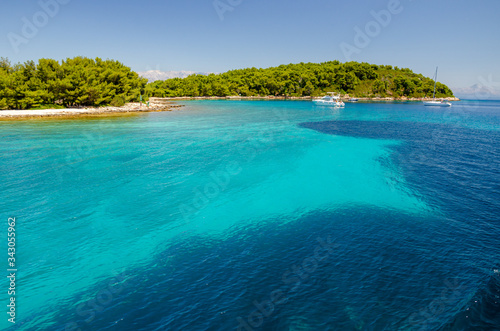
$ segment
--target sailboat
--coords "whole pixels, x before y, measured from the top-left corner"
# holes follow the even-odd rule
[[[435,84],[434,85],[433,100],[431,101],[424,101],[424,106],[430,106],[447,107],[451,107],[452,104],[448,101],[442,100],[444,99],[436,100],[435,95],[436,91],[437,77],[438,67],[436,67],[436,70],[434,80]]]

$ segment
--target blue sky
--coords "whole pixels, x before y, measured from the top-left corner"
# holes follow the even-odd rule
[[[500,31],[500,1],[490,0],[474,2],[462,0],[390,0],[310,1],[258,0],[211,0],[115,1],[75,0],[9,1],[3,0],[1,13],[0,56],[8,57],[14,63],[42,57],[60,59],[81,55],[85,56],[117,59],[137,71],[156,69],[164,71],[181,70],[216,72],[248,67],[265,67],[298,62],[319,62],[338,59],[343,62],[350,60],[406,67],[430,77],[439,65],[439,80],[451,87],[463,88],[476,84],[500,85],[500,44],[498,35]],[[366,35],[366,27],[370,28],[367,42],[359,38],[356,45],[356,26]],[[377,23],[372,13],[385,13],[383,24]],[[356,51],[346,55],[340,45],[356,47]],[[35,31],[25,27],[34,23]]]

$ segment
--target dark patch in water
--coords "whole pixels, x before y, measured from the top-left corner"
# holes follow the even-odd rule
[[[481,288],[465,307],[462,311],[458,313],[452,321],[442,328],[442,331],[457,330],[500,330],[500,275],[499,270],[495,270],[484,288]]]
[[[450,264],[447,257],[423,254],[414,247],[428,251],[451,246],[449,239],[437,236],[418,238],[414,234],[439,231],[439,219],[430,220],[398,212],[362,206],[347,209],[311,212],[283,225],[280,218],[257,222],[244,230],[234,229],[232,237],[222,240],[194,236],[181,238],[154,258],[152,263],[104,280],[70,298],[46,327],[52,330],[71,330],[72,326],[85,330],[237,330],[240,316],[246,323],[255,323],[251,330],[286,330],[290,329],[325,330],[381,330],[392,324],[395,328],[404,327],[405,317],[418,311],[419,298],[423,291],[430,296],[434,290],[421,287],[420,280],[431,275],[429,283],[435,287],[454,274],[441,266]],[[281,290],[287,299],[267,309],[268,315],[259,320],[256,304],[267,304],[274,290]],[[326,243],[332,242],[330,255],[325,248],[317,252],[326,259],[314,262],[313,258],[321,244],[318,237]],[[453,260],[456,268],[464,267],[461,261]]]
[[[394,163],[398,165],[406,179],[411,182],[415,191],[422,192],[429,199],[428,203],[449,206],[451,214],[459,214],[468,215],[467,221],[485,220],[494,221],[500,226],[500,216],[498,212],[500,208],[500,131],[491,131],[466,128],[450,125],[426,123],[404,122],[350,121],[303,122],[300,127],[311,129],[327,134],[372,139],[378,139],[401,140],[403,144],[391,147],[395,152],[392,156]]]

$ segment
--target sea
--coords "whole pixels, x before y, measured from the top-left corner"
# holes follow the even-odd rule
[[[344,109],[316,106],[310,101],[285,101],[207,100],[183,102],[184,107],[168,112],[154,112],[128,116],[0,121],[0,217],[4,279],[0,286],[0,328],[7,330],[360,330],[500,330],[500,101],[463,100],[449,108],[425,107],[419,102],[347,103]]]

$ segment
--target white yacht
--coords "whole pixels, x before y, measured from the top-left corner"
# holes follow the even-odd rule
[[[443,99],[440,99],[436,100],[435,95],[436,90],[437,78],[438,67],[436,67],[436,70],[434,79],[435,83],[434,85],[433,100],[431,101],[425,101],[423,102],[425,106],[430,106],[447,107],[451,107],[452,104],[448,101]]]
[[[341,100],[340,99],[340,95],[337,93],[332,92],[328,92],[328,95],[325,96],[321,98],[316,98],[311,101],[317,105],[327,106],[340,107],[344,107],[345,103]]]

